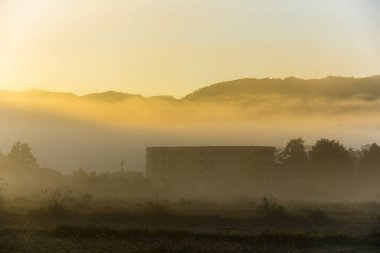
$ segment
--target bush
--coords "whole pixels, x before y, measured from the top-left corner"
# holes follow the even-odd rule
[[[322,210],[321,209],[317,209],[303,208],[301,210],[311,222],[317,223],[322,224],[320,223],[325,223],[329,221],[330,221],[330,219],[326,213]]]
[[[272,200],[266,197],[265,196],[262,200],[262,202],[258,207],[258,212],[265,217],[268,218],[274,219],[286,217],[287,215],[285,208],[283,205],[278,204]]]
[[[72,197],[70,196],[67,200],[65,204],[66,205],[72,209],[82,212],[91,210],[91,205],[93,201],[93,195],[89,193],[85,193],[77,197],[78,198]]]
[[[49,215],[56,216],[60,215],[65,214],[68,212],[67,207],[67,202],[70,198],[70,192],[64,192],[59,188],[47,188],[40,193],[40,199],[41,209],[47,213]]]
[[[170,212],[170,208],[169,203],[167,200],[154,200],[156,201],[151,201],[141,202],[136,204],[138,208],[145,212],[152,214],[162,215],[163,214],[167,214]]]

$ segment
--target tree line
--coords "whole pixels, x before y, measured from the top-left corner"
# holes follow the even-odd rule
[[[277,160],[280,166],[287,168],[307,168],[316,169],[323,172],[328,172],[332,170],[363,169],[379,169],[380,173],[380,146],[376,143],[369,144],[361,147],[361,149],[355,150],[351,148],[347,148],[338,141],[337,140],[323,139],[317,140],[315,144],[310,147],[306,145],[304,139],[300,138],[296,138],[289,141],[283,151],[278,155]]]
[[[317,140],[315,144],[311,146],[306,146],[303,138],[296,138],[290,140],[285,147],[276,157],[277,164],[281,167],[286,168],[313,168],[320,171],[339,170],[346,170],[350,168],[365,169],[378,169],[380,173],[380,146],[376,143],[374,143],[363,146],[358,151],[351,148],[347,148],[338,141],[324,138]],[[34,168],[38,168],[38,162],[32,151],[31,147],[28,143],[16,142],[7,155],[0,153],[0,167],[6,165],[11,167]]]

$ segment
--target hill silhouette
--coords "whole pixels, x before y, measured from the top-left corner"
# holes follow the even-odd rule
[[[371,100],[380,98],[380,76],[372,76],[374,77],[360,78],[334,77],[329,77],[321,79],[315,79],[307,80],[291,77],[284,79],[273,79],[269,78],[261,79],[242,79],[214,84],[200,89],[184,97],[185,100],[200,100],[221,97],[231,98],[249,95],[278,95],[303,98],[322,97],[337,99],[346,98],[358,98],[367,100]]]
[[[380,98],[380,75],[363,78],[341,77],[328,77],[320,79],[301,79],[293,77],[289,77],[284,79],[266,78],[261,79],[247,78],[213,84],[199,89],[187,95],[180,99],[170,96],[162,95],[147,97],[137,94],[132,94],[114,91],[109,91],[98,93],[92,93],[81,96],[65,92],[55,92],[40,90],[36,89],[22,92],[0,91],[0,95],[5,96],[15,95],[26,96],[38,99],[71,99],[95,101],[110,103],[122,102],[133,99],[138,100],[174,102],[183,101],[206,100],[216,101],[221,98],[226,99],[237,100],[242,97],[251,96],[257,96],[276,95],[288,97],[306,99],[311,98],[346,99],[353,98],[363,100],[375,100]]]
[[[138,100],[146,100],[155,101],[155,100],[172,101],[173,102],[178,100],[172,96],[162,95],[147,97],[141,96],[143,95],[124,93],[125,92],[108,91],[97,93],[92,93],[81,96],[77,95],[73,93],[65,92],[55,92],[36,89],[31,90],[18,92],[4,90],[0,91],[0,96],[4,97],[8,96],[25,97],[36,99],[60,99],[58,100],[66,99],[77,100],[101,102],[110,103],[123,102],[131,99]]]
[[[105,91],[107,92],[99,93],[94,93],[83,96],[81,97],[87,99],[102,101],[105,102],[117,102],[124,101],[128,99],[135,98],[139,99],[144,98],[140,95],[130,94],[121,92],[109,91]]]

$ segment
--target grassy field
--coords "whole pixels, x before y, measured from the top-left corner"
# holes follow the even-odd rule
[[[42,208],[34,209],[22,209],[16,206],[10,207],[0,215],[0,252],[132,252],[327,252],[347,253],[358,252],[380,252],[380,235],[377,231],[380,226],[379,213],[380,205],[374,203],[358,204],[329,204],[289,203],[282,205],[270,201],[259,203],[225,204],[192,202],[188,203],[145,202],[123,208],[111,206],[111,203],[93,203],[91,208],[71,209],[60,206],[53,209]]]
[[[283,233],[262,233],[254,235],[249,235],[229,233],[207,233],[173,230],[124,228],[125,229],[115,229],[107,227],[58,226],[54,229],[5,229],[1,231],[1,252],[327,252],[372,252],[378,252],[380,244],[379,236],[371,236],[359,237],[344,235],[313,235],[306,233],[299,234]]]

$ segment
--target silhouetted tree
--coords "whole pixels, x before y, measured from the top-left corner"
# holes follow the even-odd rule
[[[337,168],[345,168],[349,167],[350,163],[350,155],[347,149],[338,141],[325,139],[318,140],[309,153],[309,162],[311,166],[329,170]]]
[[[364,146],[363,146],[361,150],[362,154],[360,165],[366,167],[380,167],[380,147],[378,144],[374,143]]]
[[[307,153],[305,149],[304,141],[301,137],[296,139],[291,139],[287,144],[284,150],[281,154],[279,158],[280,162],[285,165],[288,166],[292,166],[296,167],[305,166],[307,163],[308,157]]]
[[[362,152],[361,150],[357,150],[350,148],[347,151],[349,152],[350,158],[350,165],[352,168],[356,168],[360,167],[362,159]]]
[[[36,159],[33,154],[29,144],[26,143],[16,142],[13,146],[7,157],[10,161],[11,162],[17,166],[27,168],[37,168],[38,164]]]

